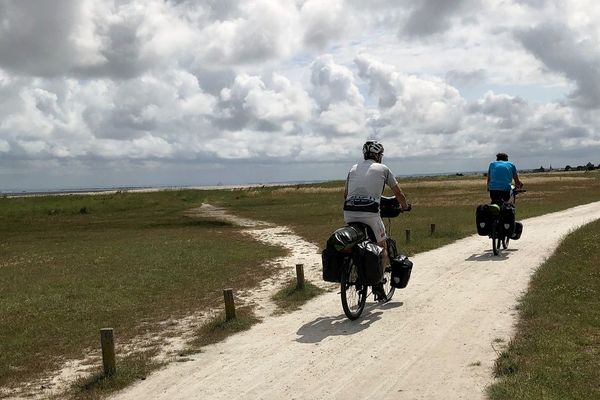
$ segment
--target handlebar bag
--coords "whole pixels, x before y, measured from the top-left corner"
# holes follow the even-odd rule
[[[392,218],[397,217],[400,213],[400,205],[397,199],[393,197],[382,196],[380,202],[380,216],[383,218]]]
[[[330,248],[325,248],[322,252],[323,280],[329,282],[335,282],[339,283],[341,280],[341,274],[343,266],[344,258],[343,253],[338,252],[334,249]]]
[[[405,255],[400,255],[392,259],[391,266],[392,270],[391,275],[391,285],[396,288],[402,289],[407,286],[411,275],[413,264]]]
[[[363,241],[354,247],[353,254],[352,254],[354,263],[358,266],[358,280],[360,284],[369,285],[373,285],[379,283],[383,277],[384,272],[383,265],[383,257],[384,253],[382,248],[376,244],[369,241]]]

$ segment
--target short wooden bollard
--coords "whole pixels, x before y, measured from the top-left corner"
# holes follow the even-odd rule
[[[225,289],[223,292],[224,296],[225,308],[226,319],[227,321],[235,318],[236,317],[235,312],[235,307],[233,293],[232,289]]]
[[[430,234],[433,235],[435,234],[436,224],[431,224],[430,227]]]
[[[411,231],[410,229],[406,229],[405,233],[406,235],[406,243],[410,243],[411,239]]]
[[[296,264],[297,284],[297,288],[299,289],[303,289],[305,284],[304,277],[304,275],[303,264]]]
[[[116,372],[115,355],[114,343],[113,330],[112,328],[102,328],[100,331],[101,346],[102,350],[102,354],[104,373],[106,376],[110,376]]]

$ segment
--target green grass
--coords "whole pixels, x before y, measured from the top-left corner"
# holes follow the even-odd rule
[[[163,365],[152,360],[153,352],[140,352],[116,359],[116,372],[110,376],[106,376],[100,368],[89,376],[77,380],[71,387],[66,395],[75,400],[97,400],[105,398],[108,395],[124,388],[137,381],[144,380],[154,370]],[[63,398],[64,394],[56,397]]]
[[[567,237],[554,254],[533,276],[528,291],[520,301],[519,308],[520,316],[515,337],[496,362],[495,373],[499,380],[488,389],[491,400],[586,399],[600,399],[600,269],[600,220],[578,230]]]
[[[413,211],[402,214],[397,218],[391,220],[391,234],[397,241],[400,250],[410,255],[439,247],[475,233],[475,209],[478,204],[489,203],[485,177],[446,178],[400,179],[399,183],[413,207]],[[343,181],[307,186],[302,185],[283,188],[278,187],[236,190],[233,194],[213,192],[207,200],[223,205],[246,217],[265,220],[290,227],[305,239],[322,247],[329,236],[336,228],[344,225],[342,212],[343,192]],[[517,199],[517,219],[523,219],[595,201],[600,200],[600,170],[587,173],[557,174],[534,174],[522,176],[528,191]],[[411,229],[411,244],[405,244],[405,229]],[[430,237],[430,227],[432,223],[436,223],[436,234]],[[549,182],[539,182],[540,178],[553,180]]]
[[[250,307],[240,307],[236,308],[235,319],[226,320],[224,311],[207,323],[200,327],[195,334],[195,339],[191,341],[187,353],[194,353],[200,351],[202,347],[219,342],[232,334],[244,331],[250,329],[252,325],[261,321],[254,313]]]
[[[268,268],[259,268],[267,260],[284,254],[284,250],[259,243],[240,233],[237,227],[209,220],[195,221],[183,216],[181,211],[199,205],[201,192],[166,192],[149,194],[128,194],[108,196],[76,196],[18,199],[0,199],[0,318],[0,386],[11,386],[57,367],[64,358],[81,358],[86,348],[98,348],[99,328],[114,327],[117,342],[124,342],[138,334],[159,329],[157,323],[220,304],[224,287],[232,287],[238,290],[251,287],[272,273]],[[80,214],[81,207],[87,207],[88,214]]]
[[[296,279],[292,279],[280,290],[272,296],[272,299],[278,307],[277,313],[282,313],[294,311],[300,308],[307,301],[325,292],[325,290],[320,288],[309,282],[305,281],[303,288],[298,287]]]
[[[25,198],[0,198],[0,297],[0,386],[17,384],[58,366],[63,359],[82,357],[86,348],[97,348],[98,330],[103,327],[114,327],[117,341],[125,341],[140,333],[159,330],[157,322],[220,304],[223,287],[250,288],[272,272],[267,268],[258,268],[267,260],[283,254],[284,250],[267,246],[241,234],[237,227],[210,220],[195,221],[183,216],[183,211],[207,202],[229,208],[234,214],[289,226],[304,238],[322,247],[331,233],[344,224],[342,214],[343,181],[314,185],[207,191],[190,190],[86,196],[56,196]],[[402,251],[409,255],[438,247],[474,233],[474,214],[476,205],[488,201],[484,177],[403,179],[400,184],[415,209],[392,220],[391,231]],[[529,191],[518,199],[518,219],[539,215],[600,199],[600,173],[548,174],[522,177]],[[404,229],[412,229],[412,243],[406,244],[404,240]],[[535,182],[540,176],[553,178],[555,182]],[[429,236],[430,223],[436,223],[436,235]]]

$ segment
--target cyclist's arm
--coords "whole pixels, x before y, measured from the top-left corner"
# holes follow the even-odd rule
[[[521,188],[523,187],[523,183],[520,180],[518,176],[518,174],[514,174],[513,177],[513,178],[515,182],[515,186],[520,189]]]
[[[515,182],[515,186],[520,189],[521,187],[522,189],[523,184],[520,180],[518,176],[517,170],[513,163],[513,178]]]
[[[345,183],[344,194],[344,199],[346,199],[348,194],[348,187],[349,177],[349,173],[348,175]]]
[[[408,204],[405,196],[402,191],[397,184],[391,188],[395,196],[399,202],[403,210],[408,208]]]

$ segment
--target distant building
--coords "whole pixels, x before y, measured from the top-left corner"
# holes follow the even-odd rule
[[[533,169],[532,172],[538,173],[540,172],[544,172],[546,171],[544,167],[543,166],[539,166],[541,167],[537,169]]]

